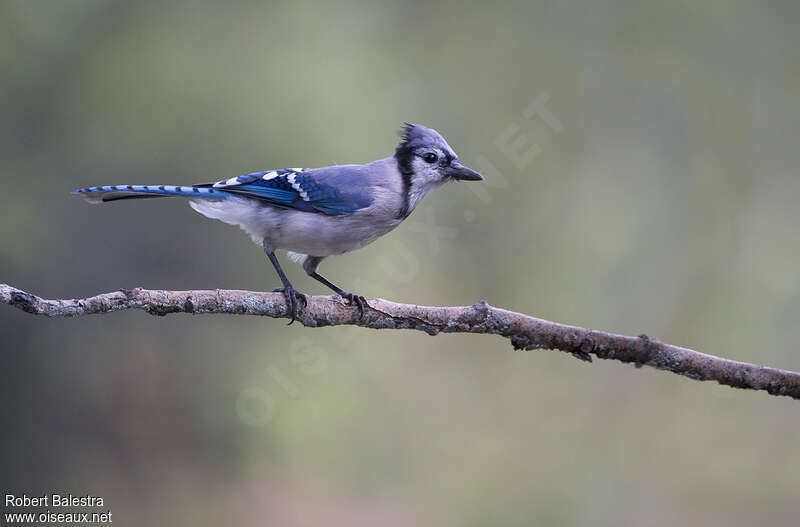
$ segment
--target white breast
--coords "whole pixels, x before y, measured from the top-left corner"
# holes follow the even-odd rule
[[[386,189],[377,189],[378,197],[370,207],[347,216],[330,216],[323,214],[276,208],[248,198],[232,198],[218,201],[194,200],[189,203],[192,208],[203,215],[240,227],[249,234],[255,244],[261,246],[266,245],[274,249],[282,249],[315,256],[326,256],[345,253],[363,247],[395,228],[402,220],[396,216],[402,204],[399,194]]]

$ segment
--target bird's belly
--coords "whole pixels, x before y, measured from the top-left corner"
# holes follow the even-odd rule
[[[279,228],[267,235],[273,247],[316,256],[327,256],[340,254],[358,249],[374,241],[391,230],[399,224],[399,220],[381,220],[356,214],[347,216],[328,216],[319,214],[288,211]]]
[[[239,198],[233,198],[222,201],[197,200],[191,203],[192,207],[203,215],[231,224],[239,226],[248,233],[257,245],[265,244],[274,249],[282,249],[315,256],[327,256],[344,253],[363,247],[395,228],[402,220],[395,218],[392,214],[382,211],[357,212],[346,216],[329,216],[321,214],[282,209],[264,205],[254,200]]]

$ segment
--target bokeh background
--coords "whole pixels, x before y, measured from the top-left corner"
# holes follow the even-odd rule
[[[191,184],[264,169],[367,161],[392,154],[402,120],[439,128],[466,163],[487,175],[482,184],[453,184],[430,195],[401,228],[362,251],[326,261],[322,270],[331,280],[365,295],[428,305],[489,303],[562,322],[636,335],[640,333],[729,358],[800,371],[800,147],[800,10],[796,2],[307,2],[5,1],[0,4],[0,280],[47,297],[80,297],[124,287],[272,289],[279,284],[263,254],[239,229],[198,216],[182,200],[149,200],[91,206],[68,193],[79,186],[128,183]],[[116,522],[128,525],[707,525],[794,525],[800,515],[800,407],[797,402],[607,361],[585,364],[553,351],[514,352],[502,338],[342,328],[307,329],[278,320],[230,316],[152,316],[136,311],[70,320],[39,319],[7,307],[0,309],[2,447],[0,469],[3,492],[66,492],[104,496]],[[289,276],[305,292],[328,294],[289,262]]]

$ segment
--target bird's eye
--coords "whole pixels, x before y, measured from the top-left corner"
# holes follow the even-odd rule
[[[424,161],[428,163],[433,163],[437,161],[438,157],[435,153],[425,153],[423,157]]]

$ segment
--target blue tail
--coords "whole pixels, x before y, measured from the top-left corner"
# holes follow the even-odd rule
[[[91,203],[97,203],[125,199],[134,199],[177,196],[210,199],[228,199],[232,194],[220,189],[213,188],[209,185],[185,186],[163,185],[124,185],[91,187],[79,189],[72,192],[83,197]]]

